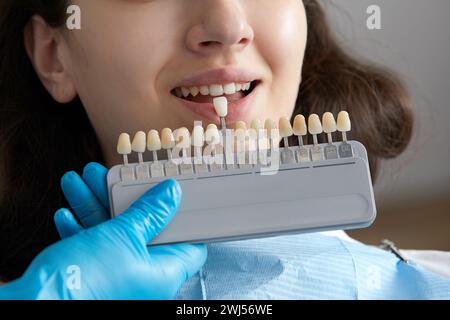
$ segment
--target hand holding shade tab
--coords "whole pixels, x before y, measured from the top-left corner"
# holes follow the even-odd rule
[[[307,124],[304,115],[297,115],[292,125],[286,117],[277,120],[266,119],[263,128],[260,120],[253,120],[249,129],[244,121],[235,122],[234,131],[226,127],[227,104],[226,98],[220,97],[214,102],[223,129],[221,133],[215,124],[207,125],[206,130],[200,125],[196,124],[191,135],[186,127],[173,131],[167,128],[161,132],[161,147],[167,151],[167,160],[155,159],[134,164],[125,163],[112,168],[107,176],[111,216],[119,215],[131,203],[152,186],[169,177],[175,177],[183,188],[184,196],[179,212],[167,228],[157,237],[149,245],[185,242],[196,243],[263,237],[286,234],[338,229],[364,228],[374,222],[376,211],[366,149],[361,143],[347,140],[347,132],[351,129],[349,113],[339,112],[337,123],[332,113],[325,113],[321,118],[315,114],[310,115]],[[153,175],[150,168],[149,178],[139,179],[138,166],[146,165],[151,168],[155,161],[163,168],[162,174]],[[122,175],[123,167],[133,170],[134,180],[129,180],[130,174]],[[343,141],[333,140],[333,134],[337,131],[341,132]],[[304,139],[309,133],[312,137],[313,145],[306,144]],[[327,143],[319,143],[319,137],[325,132]],[[152,130],[148,140],[155,140],[158,134]],[[233,132],[232,139],[225,139],[225,131]],[[290,143],[292,136],[297,136],[298,146]],[[229,145],[230,157],[226,156],[225,144]],[[284,140],[284,148],[278,148],[280,138]],[[228,162],[229,157],[234,163]]]

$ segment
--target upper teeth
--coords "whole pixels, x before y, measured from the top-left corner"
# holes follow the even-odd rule
[[[175,92],[178,97],[188,97],[190,94],[194,97],[200,93],[202,95],[209,95],[215,97],[224,95],[230,95],[240,91],[248,91],[251,86],[251,82],[246,83],[231,83],[223,85],[219,85],[215,84],[207,86],[193,87],[185,88],[187,87],[179,87],[175,89]]]

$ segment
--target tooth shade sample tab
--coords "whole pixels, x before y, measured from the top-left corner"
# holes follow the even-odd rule
[[[213,101],[214,107],[217,114],[220,118],[223,118],[227,116],[228,112],[228,100],[225,98],[227,97],[218,97],[220,98],[215,98]]]
[[[117,146],[117,150],[118,154],[123,155],[127,155],[131,153],[132,151],[130,138],[129,134],[125,133],[121,133],[119,137]]]
[[[162,148],[165,149],[170,149],[175,147],[175,139],[172,130],[169,128],[164,128],[161,133],[161,138]]]

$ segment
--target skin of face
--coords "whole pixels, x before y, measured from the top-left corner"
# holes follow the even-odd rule
[[[107,167],[121,162],[121,158],[116,152],[117,138],[121,132],[128,132],[132,137],[136,131],[143,130],[186,127],[191,129],[195,121],[203,121],[204,127],[210,122],[184,106],[171,92],[179,80],[197,72],[220,68],[236,68],[248,70],[256,74],[261,82],[253,103],[241,120],[249,124],[255,117],[263,121],[269,118],[276,120],[283,116],[291,117],[297,97],[306,43],[307,28],[305,11],[302,1],[298,0],[128,0],[76,0],[71,2],[81,8],[81,30],[68,30],[63,26],[55,36],[57,47],[54,59],[58,60],[60,78],[53,79],[45,85],[57,101],[67,102],[79,95],[101,144]]]

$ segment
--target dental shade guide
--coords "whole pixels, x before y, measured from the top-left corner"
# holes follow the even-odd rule
[[[176,243],[206,243],[331,230],[363,228],[372,224],[376,215],[376,210],[366,148],[358,141],[347,141],[347,133],[352,129],[348,112],[340,112],[336,123],[332,113],[324,113],[321,120],[317,114],[310,115],[307,126],[305,116],[296,115],[292,126],[286,117],[276,121],[267,118],[263,127],[261,121],[253,119],[249,129],[243,121],[236,122],[232,140],[225,141],[216,124],[209,124],[205,131],[201,125],[195,125],[191,135],[187,128],[181,128],[174,131],[168,128],[163,129],[160,136],[156,130],[148,131],[146,148],[153,154],[152,161],[143,162],[142,142],[146,137],[140,131],[131,144],[129,135],[125,133],[120,135],[116,151],[124,157],[124,163],[110,169],[107,179],[112,217],[119,215],[151,187],[168,178],[177,178],[183,190],[183,200],[177,213],[169,225],[148,245],[156,245]],[[224,166],[225,143],[230,145],[235,165]],[[128,156],[134,152],[138,154],[138,163],[128,163]],[[328,142],[320,144],[317,137],[325,131]],[[304,139],[309,133],[313,138],[313,145],[304,145]],[[341,132],[342,141],[333,141],[332,134],[337,131]],[[166,150],[168,159],[157,159],[159,150]],[[297,135],[298,145],[289,145],[289,138]],[[284,148],[278,149],[279,139],[284,139]],[[148,168],[148,177],[142,180],[144,168]],[[219,116],[225,114],[219,110]]]

